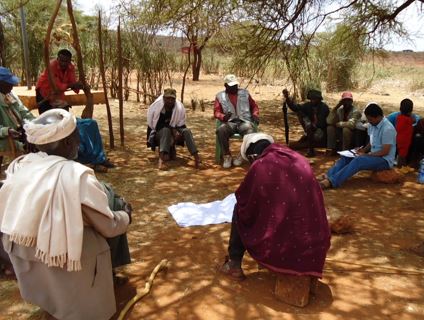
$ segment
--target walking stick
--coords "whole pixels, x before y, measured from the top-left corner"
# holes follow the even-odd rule
[[[288,95],[288,93],[286,89],[283,90],[283,95],[285,98],[282,108],[283,114],[284,124],[285,134],[285,138],[286,144],[288,147],[289,143],[289,127],[287,111],[287,102],[286,102]]]

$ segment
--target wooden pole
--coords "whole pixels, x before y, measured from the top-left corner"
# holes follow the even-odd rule
[[[183,75],[182,85],[181,92],[181,102],[184,103],[184,95],[186,79],[188,71],[191,65],[191,56],[192,44],[190,44],[189,48],[188,57],[187,55],[188,59],[187,66]]]
[[[72,27],[73,39],[73,46],[76,51],[77,55],[77,61],[79,76],[79,80],[83,85],[83,90],[86,96],[86,106],[83,111],[81,117],[84,118],[93,118],[93,107],[94,105],[93,100],[93,96],[90,88],[86,80],[83,64],[83,60],[81,52],[81,49],[79,41],[77,29],[73,12],[72,4],[72,0],[67,0],[67,5],[68,13],[71,23]]]
[[[123,108],[123,85],[122,80],[123,74],[122,53],[121,31],[120,24],[120,16],[118,19],[117,35],[118,57],[118,90],[119,110],[120,132],[121,147],[122,146],[124,146],[124,129]]]
[[[109,132],[109,138],[110,148],[114,149],[114,138],[112,122],[112,117],[109,102],[108,100],[107,87],[105,72],[104,63],[103,53],[102,36],[102,30],[101,23],[102,19],[101,16],[101,12],[99,9],[98,16],[98,31],[99,53],[99,64],[102,81],[105,99],[105,101],[107,113]]]
[[[26,27],[26,23],[24,7],[23,4],[20,8],[21,27],[22,41],[23,45],[24,59],[25,70],[27,89],[31,91],[31,83],[29,65],[29,55],[28,40]]]
[[[50,53],[49,55],[50,40],[52,29],[60,8],[62,3],[62,0],[58,0],[56,6],[52,15],[49,22],[44,42],[44,63],[45,63],[48,76],[48,79],[49,85],[51,89],[52,94],[55,95],[58,93],[58,90],[55,82],[53,76],[50,66]]]

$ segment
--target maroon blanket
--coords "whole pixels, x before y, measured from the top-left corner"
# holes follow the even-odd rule
[[[330,245],[330,232],[325,210],[322,193],[319,185],[315,178],[309,163],[304,157],[287,147],[275,143],[265,149],[261,157],[252,164],[244,180],[236,192],[237,202],[235,212],[239,233],[243,243],[250,254],[255,260],[272,271],[298,275],[308,275],[321,277],[327,251]]]

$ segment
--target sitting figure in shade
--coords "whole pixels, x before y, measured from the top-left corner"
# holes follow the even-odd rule
[[[357,124],[361,117],[361,114],[353,104],[353,96],[351,92],[344,92],[341,97],[341,99],[335,107],[330,112],[327,118],[327,154],[332,155],[337,155],[337,141],[341,139],[341,146],[342,150],[352,149],[354,132]]]
[[[154,150],[159,145],[159,156],[158,169],[166,169],[165,161],[174,160],[176,156],[175,145],[178,144],[182,145],[186,144],[190,154],[194,157],[195,163],[195,167],[199,168],[201,161],[191,130],[186,125],[186,113],[185,108],[181,101],[176,99],[176,90],[168,87],[149,107],[147,113],[147,145]]]
[[[237,280],[243,280],[245,276],[242,267],[242,260],[246,251],[260,265],[276,273],[317,277],[321,278],[327,252],[330,246],[330,231],[326,215],[322,193],[311,168],[308,160],[298,153],[285,146],[274,143],[272,137],[262,132],[245,135],[241,148],[242,157],[250,161],[251,165],[243,181],[235,192],[237,202],[234,208],[228,250],[229,255],[219,271]]]
[[[40,115],[46,111],[55,108],[61,108],[69,111],[70,106],[65,100],[65,91],[70,89],[77,93],[83,88],[82,83],[76,80],[75,67],[72,62],[72,53],[66,49],[61,49],[58,53],[57,59],[51,61],[50,65],[54,82],[58,91],[54,93],[50,86],[47,69],[42,74],[38,80],[36,88],[36,98]],[[94,166],[95,171],[104,172],[109,168],[116,167],[107,158],[105,154],[102,141],[97,122],[92,119],[77,119],[77,125],[80,135],[80,139],[81,143],[79,149],[77,161],[85,164],[89,164]]]
[[[394,112],[387,116],[387,118],[392,124],[395,128],[397,133],[396,143],[397,141],[397,152],[398,156],[397,161],[397,166],[401,167],[406,165],[408,156],[413,139],[414,132],[414,128],[419,120],[421,118],[417,115],[412,113],[413,111],[413,101],[409,99],[403,99],[400,104],[400,112]]]
[[[19,78],[11,72],[8,68],[0,67],[0,172],[2,171],[3,155],[9,153],[14,149],[23,152],[27,147],[23,130],[23,124],[25,120],[30,120],[34,119],[33,114],[24,106],[20,100],[12,91],[13,87],[19,84]]]
[[[75,116],[62,109],[51,109],[24,126],[28,142],[35,144],[39,152],[27,154],[16,159],[9,165],[3,185],[0,189],[0,226],[4,251],[8,253],[17,278],[20,292],[23,299],[38,306],[56,318],[63,320],[92,319],[110,319],[116,311],[113,276],[113,267],[129,262],[129,253],[125,235],[131,216],[131,207],[112,193],[110,188],[100,183],[90,168],[74,161],[78,155],[79,137]]]
[[[225,90],[217,93],[214,104],[214,117],[221,122],[216,131],[217,138],[223,153],[223,168],[228,169],[233,165],[238,166],[242,165],[243,159],[240,154],[233,159],[231,154],[229,142],[230,137],[237,133],[243,135],[255,132],[259,122],[259,110],[258,106],[246,89],[239,88],[239,82],[236,76],[232,74],[227,74],[224,79]]]
[[[289,96],[289,92],[284,88],[283,93],[288,107],[297,114],[300,123],[304,131],[304,134],[298,142],[290,143],[290,147],[295,150],[308,148],[306,157],[315,157],[315,147],[322,147],[326,145],[327,117],[329,114],[329,108],[326,103],[323,102],[321,91],[313,89],[309,90],[307,94],[307,98],[309,101],[302,104],[295,104],[293,100]]]
[[[365,147],[357,149],[355,154],[350,157],[343,156],[328,170],[327,174],[323,176],[320,184],[323,189],[340,187],[345,181],[360,171],[365,170],[379,171],[389,169],[393,167],[396,153],[396,131],[392,124],[384,117],[382,108],[377,104],[371,101],[366,107],[364,111],[369,124],[368,127],[369,143]]]

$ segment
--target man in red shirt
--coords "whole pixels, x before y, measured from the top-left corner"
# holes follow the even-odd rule
[[[259,108],[247,90],[238,88],[239,83],[235,75],[231,74],[225,75],[224,82],[225,90],[218,93],[214,103],[214,117],[222,122],[216,131],[217,136],[224,156],[223,168],[230,168],[232,164],[239,167],[242,163],[242,159],[240,155],[232,161],[232,158],[229,145],[229,138],[236,133],[243,135],[255,132],[255,124],[259,125]]]
[[[53,78],[57,88],[58,92],[53,92],[48,80],[48,73],[46,68],[38,80],[36,87],[36,98],[38,105],[39,114],[51,109],[59,107],[69,109],[65,102],[65,90],[72,89],[77,94],[83,87],[82,83],[76,81],[75,68],[71,61],[72,57],[72,53],[66,49],[61,49],[58,53],[58,57],[50,62],[50,66]]]

